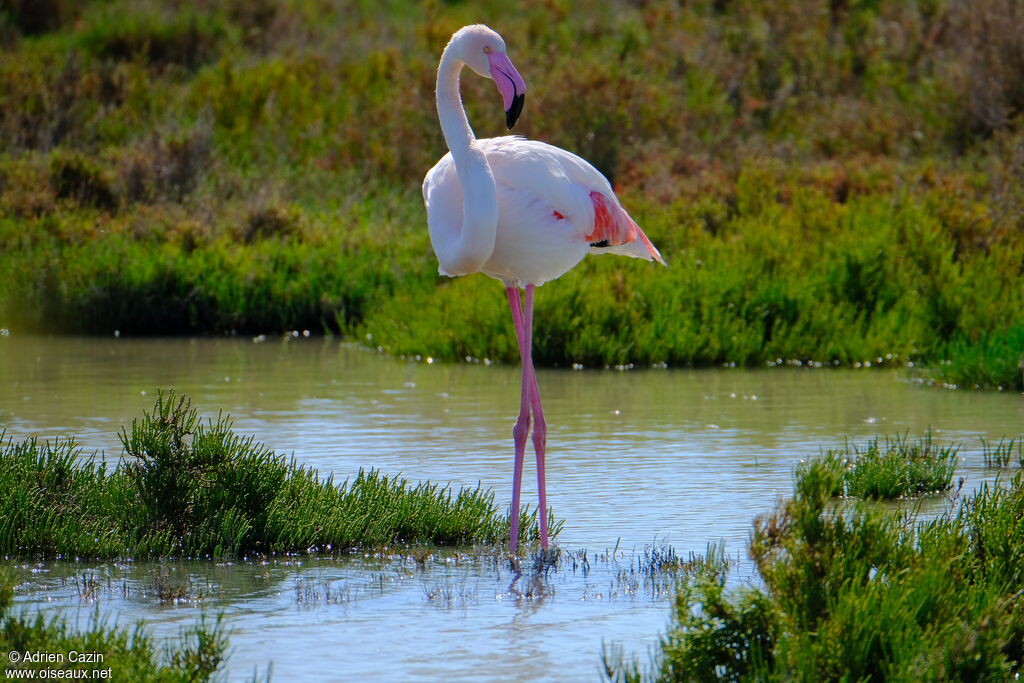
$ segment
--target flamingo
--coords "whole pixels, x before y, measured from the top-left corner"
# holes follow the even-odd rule
[[[460,98],[460,73],[465,65],[478,75],[493,80],[503,100],[507,129],[513,128],[522,110],[527,85],[508,57],[503,38],[481,23],[456,30],[442,54],[437,73],[436,102],[440,123],[449,152],[426,174],[422,187],[431,242],[442,275],[454,277],[479,272],[502,282],[506,288],[523,368],[519,414],[513,428],[514,454],[513,491],[510,512],[510,551],[514,558],[518,542],[520,498],[524,459],[532,412],[539,500],[540,543],[543,551],[548,549],[545,472],[546,428],[532,357],[532,325],[535,288],[569,271],[589,253],[611,253],[665,263],[658,250],[621,206],[608,180],[585,159],[557,147],[515,135],[476,140]]]

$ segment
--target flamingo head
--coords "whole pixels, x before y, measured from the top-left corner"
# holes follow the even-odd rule
[[[494,80],[497,88],[502,97],[505,110],[507,127],[511,129],[518,119],[524,104],[526,85],[522,77],[508,58],[504,41],[500,35],[485,25],[480,24],[461,28],[453,37],[453,42],[458,40],[463,61],[478,75]]]

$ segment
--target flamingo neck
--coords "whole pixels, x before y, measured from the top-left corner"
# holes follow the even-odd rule
[[[485,154],[477,145],[462,104],[459,89],[459,75],[465,63],[459,56],[457,43],[454,39],[446,48],[442,56],[438,71],[436,94],[438,114],[445,140],[451,153],[463,198],[462,224],[456,239],[435,241],[434,246],[443,272],[450,275],[461,275],[479,271],[490,257],[494,249],[498,218],[497,196],[494,178]]]
[[[465,113],[460,94],[460,74],[465,63],[455,55],[455,51],[451,42],[443,53],[438,70],[436,89],[436,102],[441,127],[448,148],[456,158],[469,148],[476,138]]]

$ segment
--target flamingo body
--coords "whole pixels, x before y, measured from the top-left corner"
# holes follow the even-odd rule
[[[497,228],[493,250],[479,271],[510,286],[540,285],[559,277],[579,263],[589,253],[609,253],[664,262],[659,252],[622,208],[607,179],[593,166],[575,154],[546,143],[514,136],[474,140],[475,145],[483,154],[494,176],[498,211]],[[456,238],[456,231],[463,222],[463,193],[452,156],[449,152],[428,172],[423,183],[423,195],[427,210],[431,240],[435,248]],[[462,274],[446,272],[443,262],[439,271],[446,276]]]
[[[535,288],[569,271],[590,252],[619,254],[665,263],[659,252],[621,206],[606,178],[590,164],[576,155],[545,143],[514,136],[477,140],[466,117],[459,91],[459,75],[466,65],[480,76],[494,80],[505,106],[507,127],[511,129],[521,113],[527,86],[507,56],[503,38],[485,25],[474,25],[457,30],[443,52],[438,70],[436,99],[440,125],[450,151],[427,173],[422,187],[432,245],[439,262],[439,273],[451,276],[480,272],[505,283],[522,363],[522,384],[519,415],[513,428],[515,458],[510,523],[510,550],[515,555],[518,539],[521,483],[526,442],[531,434],[536,454],[539,501],[538,512],[542,549],[548,546],[545,473],[546,425],[532,360],[532,320]],[[520,296],[520,288],[525,289],[525,302]]]

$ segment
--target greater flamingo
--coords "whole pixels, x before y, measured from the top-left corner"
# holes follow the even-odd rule
[[[436,102],[440,123],[449,151],[426,175],[422,188],[428,219],[430,238],[442,275],[456,276],[480,272],[505,283],[523,366],[520,413],[513,429],[515,455],[511,512],[510,549],[514,557],[518,541],[519,507],[524,458],[532,411],[534,421],[533,440],[537,461],[541,547],[548,549],[545,473],[546,422],[542,410],[532,358],[532,320],[535,287],[564,274],[582,260],[588,252],[620,254],[665,263],[657,249],[623,209],[606,178],[590,164],[574,154],[550,145],[514,136],[476,140],[462,105],[459,87],[460,72],[465,65],[482,77],[493,79],[503,100],[507,127],[512,129],[522,110],[526,88],[524,80],[508,58],[503,37],[485,25],[470,25],[455,32],[443,52],[437,73]],[[520,288],[525,288],[525,304],[520,300]]]

